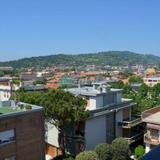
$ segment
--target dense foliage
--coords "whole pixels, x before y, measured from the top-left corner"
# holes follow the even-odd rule
[[[133,108],[133,114],[135,115],[139,115],[144,111],[150,108],[160,105],[160,84],[156,84],[155,86],[151,87],[147,86],[146,84],[142,83],[140,87],[136,90],[129,85],[130,84],[125,84],[121,81],[114,83],[110,83],[110,85],[114,88],[118,88],[123,89],[123,97],[126,98],[132,99],[137,103],[136,107]]]
[[[45,67],[53,65],[57,65],[62,64],[71,66],[88,65],[93,64],[102,66],[107,65],[116,65],[135,64],[159,64],[160,62],[160,57],[156,56],[150,55],[139,54],[127,51],[110,51],[106,52],[102,52],[89,54],[67,55],[62,54],[46,56],[42,56],[29,58],[25,58],[20,60],[6,62],[2,62],[1,61],[0,66],[11,66],[15,68],[19,68],[36,67]]]
[[[119,138],[115,139],[112,143],[112,160],[128,160],[129,158],[129,154],[128,156],[129,150],[129,145],[127,140],[123,138]]]
[[[130,84],[139,83],[143,83],[143,79],[141,77],[137,76],[132,76],[129,78],[129,82]]]
[[[87,151],[81,152],[78,156],[77,154],[76,160],[129,160],[129,145],[127,140],[123,138],[117,138],[111,143],[113,144],[107,144],[105,143],[99,144],[95,147],[94,151]]]
[[[112,160],[112,146],[110,144],[102,143],[103,144],[99,144],[94,148],[96,149],[94,149],[98,156],[100,160]]]
[[[100,160],[98,157],[98,156],[95,151],[86,151],[82,152],[76,156],[76,160]]]

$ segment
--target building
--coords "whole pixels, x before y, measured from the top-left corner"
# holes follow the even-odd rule
[[[33,105],[29,105],[24,103],[19,103],[17,104],[13,101],[0,101],[0,160],[44,160],[45,158],[44,135],[44,122],[43,111],[42,107],[37,106]]]
[[[20,78],[23,82],[24,81],[36,80],[37,76],[38,75],[34,72],[23,72],[25,73],[21,73]]]
[[[87,100],[87,105],[85,109],[90,111],[90,117],[74,126],[68,126],[67,128],[66,147],[66,151],[72,154],[77,154],[82,151],[87,150],[93,150],[97,144],[104,143],[111,143],[115,138],[119,137],[123,137],[127,139],[129,144],[132,145],[139,140],[143,139],[144,131],[144,127],[140,117],[132,117],[131,112],[132,108],[136,105],[132,100],[128,99],[122,99],[122,89],[111,89],[108,85],[101,83],[94,83],[93,86],[86,87],[70,88],[65,90],[75,95],[81,96]],[[58,146],[59,148],[58,139],[58,133],[53,125],[49,124],[47,129],[46,134],[47,154],[53,157],[59,154]]]
[[[46,143],[46,158],[47,156],[46,160],[49,160],[53,158],[54,157],[58,156],[62,154],[59,144],[58,139],[58,131],[56,127],[52,124],[50,122],[46,122],[46,131],[45,135],[46,135],[45,139]]]
[[[144,136],[144,142],[146,146],[146,153],[150,151],[152,149],[159,144],[160,144],[160,107],[157,107],[153,108],[143,112],[142,115],[142,121],[146,123],[146,127],[147,131],[145,135]]]
[[[145,73],[145,76],[148,77],[152,77],[156,75],[156,70],[153,68],[148,68]]]
[[[160,83],[160,77],[147,77],[149,78],[145,78],[143,79],[145,84],[152,87],[157,84]]]
[[[112,89],[105,84],[99,83],[95,83],[94,82],[93,87],[72,88],[67,90],[68,91],[76,95],[77,95],[81,96],[87,100],[87,105],[88,106],[85,108],[89,110],[91,114],[89,118],[85,121],[84,137],[85,141],[85,149],[90,150],[94,149],[95,146],[100,143],[111,143],[115,138],[119,137],[123,137],[127,139],[130,144],[131,144],[143,138],[143,130],[144,128],[141,119],[136,117],[132,117],[131,112],[132,108],[136,105],[132,100],[128,99],[123,99],[122,96],[122,90],[120,89]]]
[[[0,67],[0,70],[3,71],[13,71],[13,67]]]
[[[13,79],[8,77],[1,77],[0,80],[0,101],[7,100],[9,100],[10,99],[12,95],[12,91],[16,91],[15,90],[19,89],[20,86],[17,85],[12,83]]]

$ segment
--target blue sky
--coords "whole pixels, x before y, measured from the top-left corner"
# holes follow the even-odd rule
[[[104,51],[113,50],[128,50],[143,53],[148,53],[160,55],[160,1],[158,0],[0,0],[0,61],[7,60],[16,59],[24,57],[63,53],[69,54]]]

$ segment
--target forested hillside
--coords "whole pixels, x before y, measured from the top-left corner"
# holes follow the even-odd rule
[[[63,54],[44,56],[34,57],[11,61],[5,62],[0,62],[0,66],[11,66],[16,68],[29,67],[38,67],[36,66],[43,67],[47,67],[47,66],[63,64],[73,66],[94,64],[97,65],[103,65],[101,66],[108,65],[116,65],[135,64],[159,64],[160,62],[160,57],[152,55],[149,55],[139,54],[127,51],[107,51],[109,52],[104,52],[85,54],[81,54],[67,55]]]

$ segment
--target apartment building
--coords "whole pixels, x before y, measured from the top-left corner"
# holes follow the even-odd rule
[[[84,121],[80,122],[75,126],[68,126],[67,129],[66,147],[66,151],[72,154],[76,154],[82,151],[87,150],[93,150],[97,144],[102,143],[111,143],[115,138],[119,137],[123,137],[127,139],[129,144],[131,145],[138,141],[138,140],[143,139],[144,131],[144,127],[140,117],[132,117],[131,112],[132,108],[136,105],[132,100],[128,99],[122,99],[122,89],[113,89],[111,88],[103,82],[99,83],[94,83],[93,86],[87,87],[82,87],[66,89],[66,91],[71,92],[72,94],[80,96],[87,100],[87,104],[86,109],[90,111],[90,117]],[[53,157],[59,155],[60,151],[59,153],[58,133],[56,129],[53,125],[49,124],[48,123],[46,133],[46,140],[47,148],[46,155]],[[53,137],[54,134],[54,139]]]
[[[43,160],[45,159],[45,155],[44,150],[45,152],[44,141],[44,122],[43,111],[42,107],[37,106],[33,105],[29,105],[24,103],[20,103],[16,104],[15,101],[0,101],[0,160]]]
[[[66,90],[68,91],[76,95],[77,95],[81,96],[87,100],[87,105],[86,109],[87,109],[91,112],[90,116],[85,122],[84,136],[85,142],[85,149],[89,150],[94,149],[95,146],[100,143],[106,143],[104,142],[111,143],[115,138],[119,137],[123,137],[127,139],[130,144],[131,144],[143,138],[143,130],[144,128],[140,117],[132,117],[131,112],[132,108],[136,105],[131,99],[123,99],[122,96],[122,90],[120,89],[113,89],[104,83],[100,82],[101,83],[94,83],[92,87],[73,88]]]
[[[146,153],[148,152],[156,146],[160,144],[160,107],[156,107],[151,109],[150,109],[143,112],[142,115],[142,121],[146,123],[146,127],[147,131],[145,135],[144,136],[144,142],[146,146]]]

